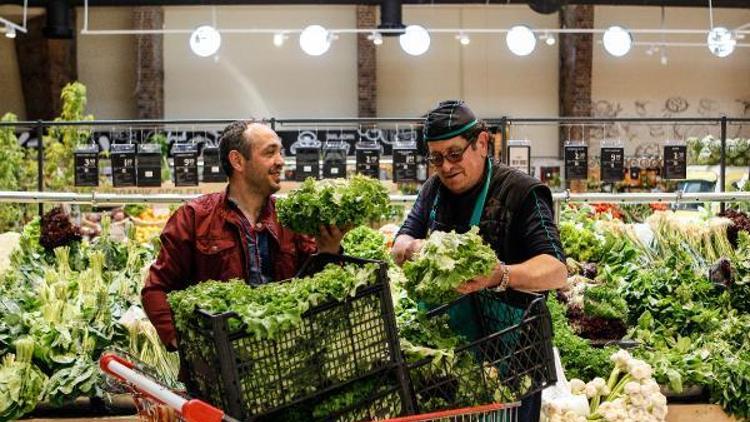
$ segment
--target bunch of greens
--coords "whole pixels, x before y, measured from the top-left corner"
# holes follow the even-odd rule
[[[373,264],[362,266],[349,265],[341,266],[329,264],[320,272],[312,276],[280,284],[272,283],[254,288],[239,280],[227,282],[209,281],[192,286],[187,289],[170,293],[168,297],[178,332],[186,332],[191,331],[195,320],[195,310],[199,308],[211,314],[219,314],[232,311],[238,314],[246,332],[260,339],[275,338],[302,323],[302,314],[315,306],[332,300],[341,301],[350,296],[354,295],[359,287],[372,284],[376,276],[377,266]]]
[[[41,398],[47,378],[32,362],[32,357],[34,349],[34,341],[26,337],[18,339],[15,343],[16,354],[6,354],[0,361],[0,420],[5,421],[16,420],[32,410]]]
[[[382,233],[367,226],[360,226],[348,232],[342,239],[342,246],[346,255],[365,259],[378,260],[390,262],[391,258],[387,248],[385,236]]]
[[[608,285],[598,285],[586,289],[584,293],[584,313],[590,316],[606,319],[611,319],[626,320],[628,310],[626,301],[620,296],[616,289]]]
[[[491,273],[497,262],[496,255],[490,246],[485,243],[479,234],[476,226],[469,231],[463,234],[441,232],[437,231],[432,233],[412,261],[407,261],[404,266],[404,272],[408,281],[405,287],[411,297],[430,306],[438,305],[452,301],[460,296],[456,289],[465,282],[480,276],[486,276]]]
[[[554,346],[559,349],[561,360],[566,372],[566,376],[570,378],[591,379],[606,371],[610,371],[613,366],[608,357],[616,350],[610,347],[599,349],[593,348],[588,341],[578,336],[568,323],[566,316],[566,307],[553,297],[549,297],[547,303],[552,320],[554,335]]]
[[[316,181],[310,177],[297,189],[289,193],[288,197],[278,199],[276,205],[279,221],[285,226],[296,232],[313,235],[318,233],[321,225],[330,225],[339,227],[354,226],[382,220],[390,214],[390,209],[388,193],[385,187],[377,180],[361,175],[356,175],[349,179],[328,179]]]

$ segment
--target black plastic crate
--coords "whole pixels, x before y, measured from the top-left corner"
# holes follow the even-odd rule
[[[309,258],[296,277],[312,275],[331,263],[364,265],[372,262],[379,266],[376,282],[359,289],[355,295],[342,302],[331,301],[311,309],[303,314],[303,323],[274,340],[255,338],[246,332],[239,317],[233,311],[215,316],[196,308],[192,330],[182,333],[178,331],[181,359],[188,379],[186,384],[191,395],[201,398],[219,407],[236,418],[248,420],[329,392],[345,384],[387,371],[397,371],[400,391],[408,398],[408,383],[400,352],[385,263],[331,254],[320,254]]]
[[[552,328],[550,315],[543,295],[510,291],[499,293],[485,290],[462,298],[451,304],[434,309],[428,315],[432,318],[449,315],[449,326],[464,335],[466,342],[457,348],[453,359],[447,358],[436,364],[431,357],[408,364],[413,400],[419,412],[425,412],[491,403],[508,403],[518,401],[556,382],[556,378],[552,348]]]
[[[402,399],[402,388],[399,378],[399,373],[397,369],[385,371],[344,384],[326,393],[296,404],[288,406],[274,412],[259,417],[256,422],[319,422],[323,421],[338,422],[352,422],[380,420],[398,416],[405,412],[406,407]]]

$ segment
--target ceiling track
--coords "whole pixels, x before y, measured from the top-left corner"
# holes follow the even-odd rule
[[[316,0],[163,0],[90,0],[89,6],[93,7],[102,6],[176,6],[239,5],[381,5],[382,0],[330,0],[326,1]],[[637,6],[694,7],[707,8],[709,3],[705,0],[569,0],[562,3],[578,5],[604,5]],[[488,4],[493,5],[518,4],[529,4],[528,0],[412,0],[401,0],[398,2],[407,5],[434,5]],[[746,0],[713,0],[713,8],[741,8],[750,9],[750,3]],[[49,0],[28,0],[29,7],[45,7],[54,2]],[[9,4],[23,5],[23,0],[0,0],[0,5]],[[65,0],[69,5],[83,6],[83,0]]]

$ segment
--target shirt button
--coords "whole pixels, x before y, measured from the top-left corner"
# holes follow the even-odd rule
[[[215,245],[211,247],[211,250],[214,251],[218,250],[218,246]]]

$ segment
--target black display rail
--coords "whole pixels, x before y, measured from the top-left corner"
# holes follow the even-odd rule
[[[624,123],[648,125],[659,124],[666,125],[675,124],[711,126],[719,128],[721,145],[719,182],[721,192],[725,192],[727,149],[727,127],[731,124],[750,124],[750,118],[738,118],[723,116],[715,117],[619,117],[615,118],[589,117],[546,117],[536,118],[514,117],[506,117],[502,119],[502,123],[499,129],[502,133],[501,150],[505,151],[510,130],[513,125],[525,125],[552,124],[574,126],[580,125],[584,127],[588,126],[593,127]],[[723,201],[720,205],[722,212],[726,208]]]
[[[221,129],[236,119],[167,119],[163,120],[105,120],[62,122],[58,121],[32,121],[0,122],[0,129],[9,127],[19,134],[19,140],[24,146],[37,149],[37,190],[41,192],[45,190],[43,174],[44,145],[38,142],[52,128],[77,127],[87,137],[80,142],[86,144],[97,143],[102,151],[108,151],[111,144],[153,142],[159,140],[167,142],[167,150],[176,142],[194,142],[201,148],[205,145],[216,145]],[[555,117],[541,118],[507,117],[485,119],[490,129],[501,133],[501,151],[506,151],[509,129],[514,125],[546,124],[589,125],[602,125],[622,123],[649,124],[688,124],[716,126],[720,128],[721,151],[720,164],[720,182],[722,191],[726,182],[727,142],[727,125],[750,123],[750,118],[736,118],[722,116],[718,117],[632,118]],[[356,155],[356,140],[359,132],[372,136],[375,129],[388,130],[390,134],[398,134],[407,131],[421,132],[422,117],[407,118],[292,118],[286,119],[266,118],[255,121],[268,124],[281,134],[288,130],[293,132],[311,128],[330,135],[331,139],[353,144],[347,154]],[[383,144],[383,155],[389,155],[393,152]],[[352,130],[358,134],[352,136]]]

